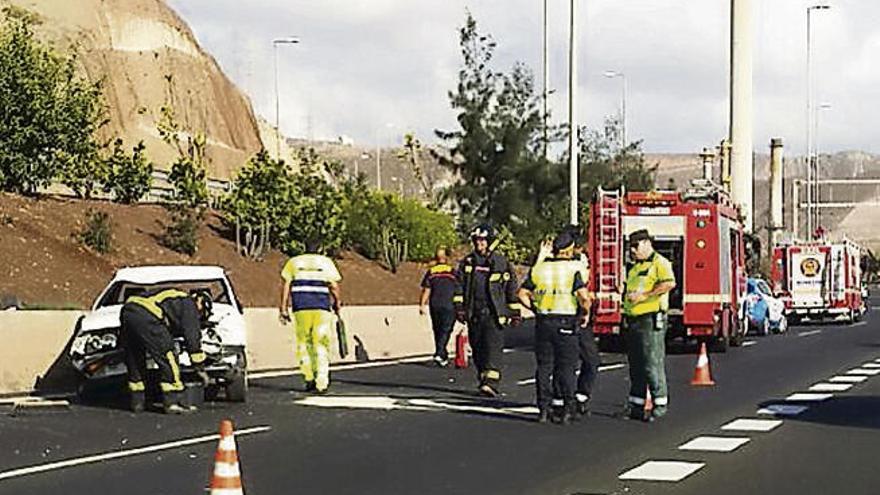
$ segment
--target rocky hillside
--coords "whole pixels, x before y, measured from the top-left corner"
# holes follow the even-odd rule
[[[203,131],[207,138],[211,177],[226,178],[262,145],[250,102],[223,73],[214,59],[201,48],[187,24],[161,0],[0,0],[0,6],[15,6],[33,13],[39,21],[35,30],[62,51],[77,50],[83,69],[92,80],[105,80],[105,97],[111,120],[108,136],[122,136],[131,145],[144,139],[151,159],[161,168],[166,168],[174,155],[173,150],[161,141],[156,130],[156,120],[161,106],[170,102],[182,127],[193,132]]]

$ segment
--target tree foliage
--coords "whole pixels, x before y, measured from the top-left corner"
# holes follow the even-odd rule
[[[153,164],[146,158],[144,142],[140,141],[132,150],[131,154],[126,153],[122,139],[115,139],[112,151],[105,160],[107,176],[104,185],[105,192],[112,194],[113,201],[124,204],[132,204],[137,202],[149,192],[152,185]]]
[[[102,161],[98,158],[100,146],[96,139],[96,131],[107,123],[104,106],[101,99],[101,82],[90,82],[78,74],[75,56],[65,57],[47,45],[35,39],[31,26],[32,19],[21,15],[10,15],[7,8],[0,36],[0,189],[18,193],[33,194],[59,177],[80,196],[89,196],[103,177]]]

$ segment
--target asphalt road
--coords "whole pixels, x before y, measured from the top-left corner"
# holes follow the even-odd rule
[[[880,361],[880,314],[872,314],[855,326],[825,324],[792,328],[787,335],[751,338],[749,346],[710,356],[716,387],[696,388],[689,385],[696,357],[692,348],[675,348],[667,360],[671,400],[669,416],[651,425],[617,418],[627,393],[625,361],[620,355],[606,354],[592,417],[567,427],[534,424],[533,359],[522,330],[511,334],[501,399],[487,400],[476,397],[474,370],[436,369],[424,363],[401,363],[333,372],[331,393],[317,398],[304,393],[298,375],[253,379],[249,404],[210,403],[194,416],[170,417],[149,413],[135,416],[111,404],[76,404],[68,409],[39,408],[0,417],[0,494],[51,494],[124,493],[133,495],[203,493],[210,477],[216,441],[211,436],[222,418],[231,418],[244,433],[237,440],[245,490],[249,495],[305,493],[348,494],[661,494],[826,493],[873,494],[880,482],[876,459],[880,453]],[[804,392],[817,383],[853,386],[821,401],[785,401],[791,394]],[[762,419],[746,426],[769,431],[721,429],[736,419]],[[621,480],[641,466],[635,475],[682,478],[678,481]],[[678,447],[702,436],[695,447],[733,451],[682,450]],[[757,412],[772,405],[777,415]],[[644,464],[652,461],[675,462],[671,464]],[[792,406],[805,407],[797,416]]]

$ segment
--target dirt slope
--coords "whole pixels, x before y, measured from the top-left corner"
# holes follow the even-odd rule
[[[280,252],[272,252],[262,263],[248,260],[236,255],[234,241],[227,238],[219,218],[213,213],[200,233],[200,251],[195,257],[189,258],[162,247],[158,241],[167,214],[161,207],[153,205],[124,206],[105,202],[54,198],[34,199],[0,193],[0,296],[13,295],[29,305],[61,307],[87,307],[119,266],[149,264],[214,264],[224,266],[230,274],[240,298],[246,306],[277,306],[279,273],[286,258]],[[353,253],[346,253],[337,261],[344,279],[341,285],[345,304],[416,304],[422,267],[409,262],[395,275]],[[74,237],[82,227],[85,211],[89,208],[109,212],[114,225],[114,251],[107,255],[99,255],[84,247]]]
[[[61,50],[68,51],[75,47],[84,70],[92,80],[105,80],[105,98],[109,108],[111,121],[108,136],[122,136],[130,145],[144,139],[150,157],[161,168],[166,168],[174,155],[172,150],[160,140],[155,128],[160,106],[170,100],[184,129],[204,132],[208,140],[208,156],[211,161],[209,173],[213,177],[226,178],[262,145],[249,101],[222,72],[215,60],[201,48],[188,25],[161,0],[0,0],[0,6],[12,4],[36,14],[40,21],[35,30]]]

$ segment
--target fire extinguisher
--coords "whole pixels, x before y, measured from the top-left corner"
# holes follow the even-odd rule
[[[466,331],[462,331],[457,334],[455,343],[456,353],[454,361],[455,368],[467,368],[469,363],[468,357],[469,345],[468,337]]]

